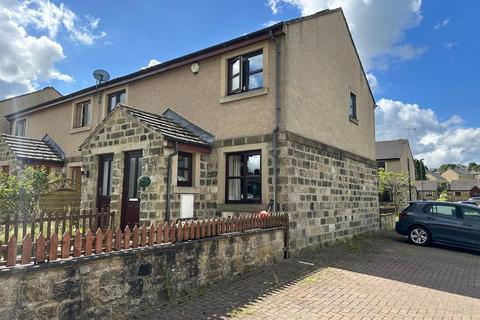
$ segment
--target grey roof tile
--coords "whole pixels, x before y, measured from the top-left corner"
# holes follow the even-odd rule
[[[126,105],[122,104],[118,107],[123,107],[127,113],[153,130],[171,139],[186,143],[208,146],[210,145],[209,143],[192,132],[181,126],[172,120],[164,116],[140,110]]]
[[[47,161],[54,162],[63,162],[62,156],[55,152],[53,148],[45,141],[31,138],[2,134],[3,139],[13,152],[17,158],[27,160]]]
[[[391,159],[397,159],[401,158],[404,148],[408,145],[408,141],[405,139],[398,139],[398,140],[376,141],[376,160]]]
[[[463,191],[470,190],[475,186],[479,187],[480,189],[480,181],[476,180],[452,180],[450,184],[450,190],[455,191]]]

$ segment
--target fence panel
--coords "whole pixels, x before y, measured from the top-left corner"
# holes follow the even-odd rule
[[[3,261],[0,261],[0,267],[12,267],[16,265],[40,264],[46,261],[46,252],[48,252],[48,261],[73,257],[89,256],[93,254],[97,255],[111,252],[113,246],[115,251],[126,250],[169,243],[184,242],[231,233],[246,232],[250,230],[283,227],[288,226],[288,214],[273,214],[269,216],[251,216],[231,218],[210,219],[173,222],[155,225],[151,224],[148,229],[144,224],[140,227],[136,224],[130,232],[130,226],[126,226],[123,232],[118,226],[113,235],[111,226],[104,231],[101,227],[97,227],[95,235],[90,227],[85,230],[82,225],[75,229],[80,220],[92,221],[92,226],[96,226],[95,221],[101,224],[101,219],[110,221],[111,213],[100,212],[97,216],[90,212],[84,216],[61,214],[47,215],[47,221],[41,217],[33,218],[34,222],[44,223],[47,227],[44,234],[43,229],[35,227],[38,234],[36,238],[27,233],[21,242],[17,244],[17,235],[21,232],[31,231],[31,225],[24,224],[17,217],[13,218],[15,228],[12,229],[7,244],[2,246],[0,241],[0,256],[3,256]],[[49,225],[54,228],[48,238],[44,236],[51,229]],[[63,231],[61,238],[57,231]],[[9,223],[7,219],[5,226]]]

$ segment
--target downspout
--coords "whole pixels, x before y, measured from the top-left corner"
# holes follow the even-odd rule
[[[165,220],[168,224],[170,221],[170,214],[171,200],[170,202],[172,179],[172,158],[178,154],[178,150],[177,141],[175,141],[174,144],[174,152],[168,155],[167,162],[167,180],[166,201],[166,205]]]
[[[277,143],[278,135],[280,124],[280,111],[281,113],[280,104],[280,48],[278,40],[274,36],[272,30],[270,30],[270,38],[275,44],[275,126],[272,135],[273,176],[273,206],[272,211],[275,212],[277,211],[277,197],[278,175],[278,156]]]

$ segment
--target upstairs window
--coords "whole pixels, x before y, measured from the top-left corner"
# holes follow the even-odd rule
[[[125,90],[121,90],[121,91],[116,92],[108,95],[108,113],[109,113],[114,109],[117,104],[126,102],[126,92]]]
[[[177,186],[181,186],[190,187],[192,186],[192,155],[191,153],[179,152],[178,155],[177,178]]]
[[[226,203],[261,203],[261,156],[260,151],[251,151],[247,152],[227,154],[226,159]]]
[[[14,135],[17,136],[25,136],[26,134],[26,119],[21,119],[23,120],[18,120],[15,122]]]
[[[263,51],[257,51],[249,54],[238,56],[229,60],[228,63],[228,94],[230,95],[242,92],[263,88]]]
[[[73,128],[79,128],[84,127],[90,125],[91,121],[91,105],[90,101],[85,101],[87,102],[82,102],[75,105],[74,114],[74,123]]]
[[[350,100],[349,113],[349,117],[352,119],[357,119],[357,106],[356,102],[357,102],[356,96],[354,93],[350,93]]]

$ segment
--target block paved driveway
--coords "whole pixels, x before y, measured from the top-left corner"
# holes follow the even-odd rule
[[[437,246],[431,247],[414,247],[392,232],[381,232],[368,237],[328,247],[299,258],[292,258],[275,265],[251,272],[235,279],[216,284],[193,295],[175,300],[146,312],[141,319],[309,319],[480,319],[480,253],[471,251]]]

